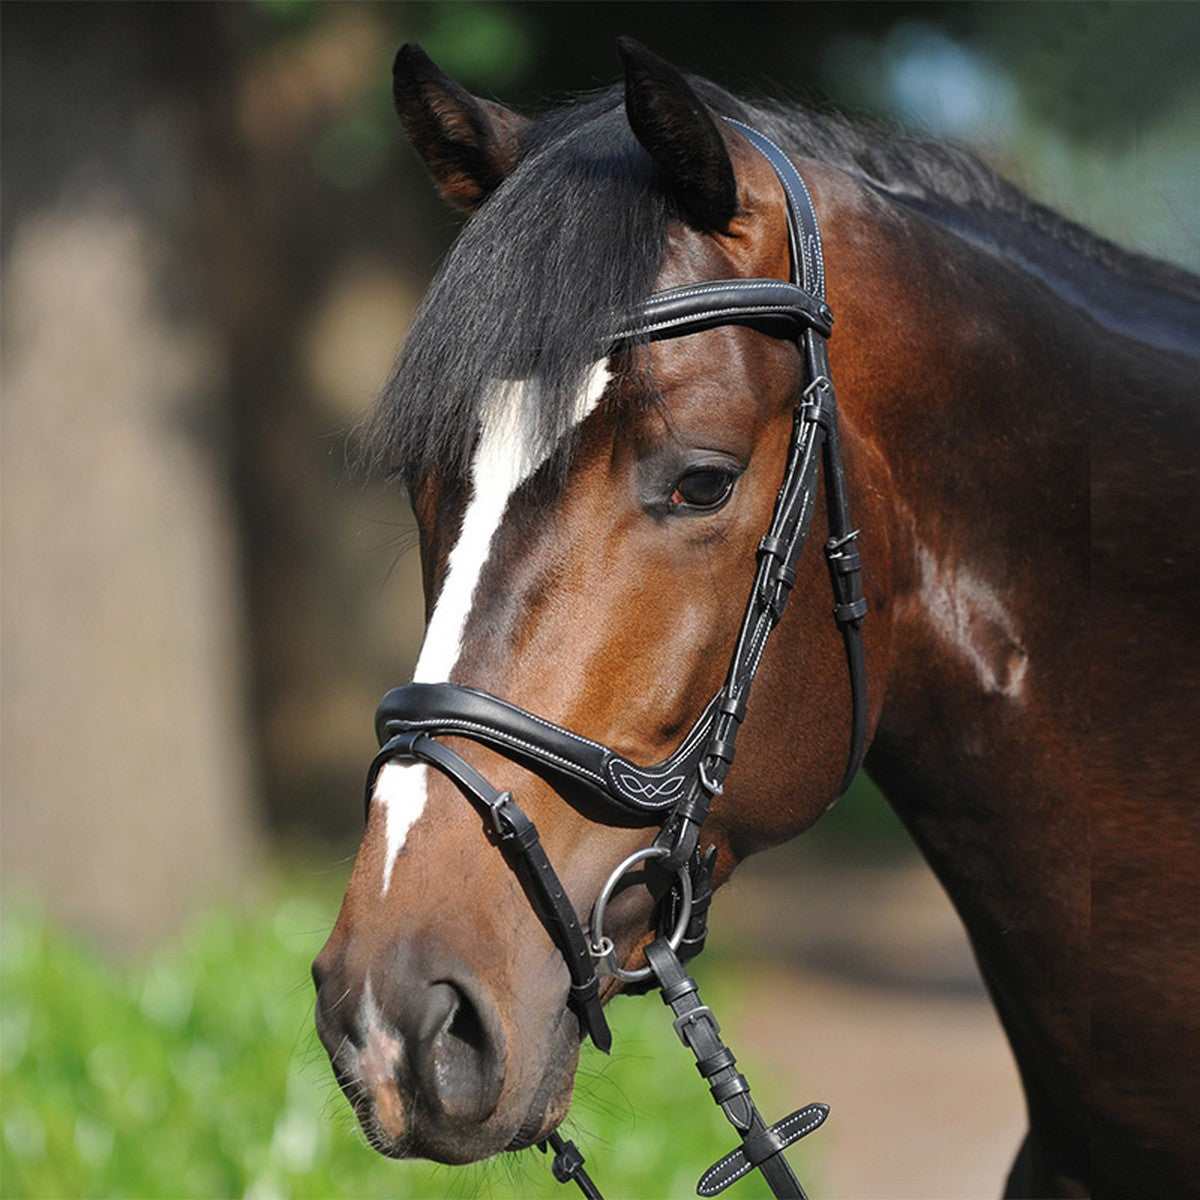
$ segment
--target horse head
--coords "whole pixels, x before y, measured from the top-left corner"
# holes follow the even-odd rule
[[[474,214],[429,296],[373,421],[378,457],[406,481],[419,527],[429,623],[412,685],[380,718],[385,750],[370,777],[367,827],[336,926],[315,964],[318,1029],[371,1143],[385,1154],[463,1163],[545,1139],[568,1108],[582,1029],[596,1033],[601,1017],[582,1022],[562,926],[591,913],[605,888],[604,936],[612,944],[594,1012],[641,966],[663,894],[698,862],[718,886],[749,853],[799,834],[833,803],[845,772],[852,705],[842,638],[830,614],[830,559],[798,552],[809,521],[830,519],[813,488],[785,502],[780,484],[810,435],[797,412],[815,381],[800,335],[771,326],[789,320],[828,333],[828,309],[790,281],[811,250],[794,228],[786,181],[745,127],[716,111],[681,74],[634,43],[623,43],[625,88],[535,121],[469,95],[412,46],[396,58],[395,95],[403,125],[445,197]],[[547,918],[547,889],[505,860],[500,809],[509,797],[535,829],[566,913],[557,930]],[[744,607],[765,580],[791,602],[789,627],[804,634],[764,642]],[[727,780],[692,781],[719,720],[741,740]],[[617,880],[615,866],[655,844],[668,812],[693,841],[644,856]],[[790,503],[796,510],[786,554],[762,538]],[[742,652],[754,702],[728,694],[731,657]],[[840,186],[834,172],[807,177],[819,203]],[[705,808],[678,817],[683,789],[695,786]],[[773,628],[783,601],[767,598],[757,624]],[[865,602],[849,596],[844,619],[856,628]],[[883,644],[870,644],[868,660],[875,672]],[[665,296],[648,320],[647,295]],[[781,292],[796,311],[766,302]],[[854,494],[869,517],[876,503]]]
[[[473,214],[430,290],[369,428],[376,461],[406,484],[419,527],[428,624],[413,683],[387,694],[376,717],[381,749],[367,776],[368,824],[336,926],[315,964],[318,1028],[371,1143],[386,1154],[466,1162],[549,1138],[568,1107],[581,1037],[608,1045],[602,1003],[699,948],[708,897],[749,853],[801,833],[831,804],[870,743],[870,770],[955,902],[1022,1073],[1031,1127],[1010,1181],[1010,1194],[1196,1195],[1196,957],[1177,950],[1197,943],[1195,668],[1197,281],[1183,272],[1119,250],[1029,200],[964,152],[791,109],[752,107],[624,42],[625,85],[530,120],[465,92],[413,47],[397,57],[394,96],[407,133],[446,198]],[[717,1051],[697,1053],[716,1099],[728,1095]]]

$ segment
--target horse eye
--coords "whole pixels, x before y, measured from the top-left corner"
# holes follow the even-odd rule
[[[670,504],[674,506],[684,506],[697,509],[715,509],[724,503],[731,493],[736,476],[726,469],[711,467],[691,471],[680,479],[670,497]]]

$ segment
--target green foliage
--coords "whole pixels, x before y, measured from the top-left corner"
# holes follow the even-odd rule
[[[498,93],[518,85],[523,79],[533,58],[536,39],[522,6],[474,0],[462,0],[454,4],[423,4],[414,10],[419,19],[417,38],[439,66],[469,89]]]
[[[331,921],[337,899],[289,888],[251,913],[216,908],[197,918],[182,937],[134,968],[121,968],[27,912],[5,912],[0,987],[3,1107],[0,1122],[0,1192],[6,1197],[351,1197],[576,1196],[549,1176],[548,1163],[535,1149],[464,1169],[384,1160],[364,1145],[313,1030],[308,966]],[[611,1197],[689,1196],[700,1173],[735,1142],[655,997],[614,1003],[615,1054],[608,1059],[589,1048],[583,1053],[574,1108],[564,1133],[577,1141],[602,1189]],[[763,1109],[776,1117],[769,1079],[749,1066]],[[767,1195],[758,1177],[735,1184],[732,1196]],[[706,999],[722,1000],[722,989],[700,975]]]

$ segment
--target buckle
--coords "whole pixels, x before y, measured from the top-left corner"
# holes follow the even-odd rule
[[[498,836],[502,838],[510,837],[514,831],[511,820],[504,815],[504,810],[513,799],[510,791],[505,790],[499,794],[494,802],[488,806],[493,827]]]
[[[673,1023],[675,1031],[681,1042],[690,1048],[690,1044],[684,1033],[684,1028],[695,1023],[706,1023],[710,1028],[713,1034],[719,1034],[721,1029],[719,1022],[707,1004],[701,1004],[696,1007],[676,1017]]]
[[[709,769],[707,758],[703,758],[698,767],[698,775],[702,785],[710,795],[723,795],[723,784],[721,780],[713,777]]]
[[[804,419],[808,421],[819,423],[828,428],[830,421],[830,412],[826,402],[826,395],[832,394],[832,383],[828,376],[820,373],[802,391],[802,401],[799,407]]]
[[[829,538],[825,544],[825,553],[827,557],[832,558],[840,554],[844,547],[854,542],[861,533],[861,529],[855,529],[839,538]]]

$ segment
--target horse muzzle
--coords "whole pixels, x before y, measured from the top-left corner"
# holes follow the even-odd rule
[[[577,1024],[569,1019],[552,1035],[541,1073],[509,1070],[509,1045],[499,1013],[473,969],[424,945],[395,944],[380,971],[367,973],[365,986],[356,994],[348,984],[334,934],[312,968],[317,987],[316,1025],[337,1077],[374,1149],[392,1158],[420,1157],[451,1164],[475,1161],[543,1136],[567,1109],[578,1042]]]

